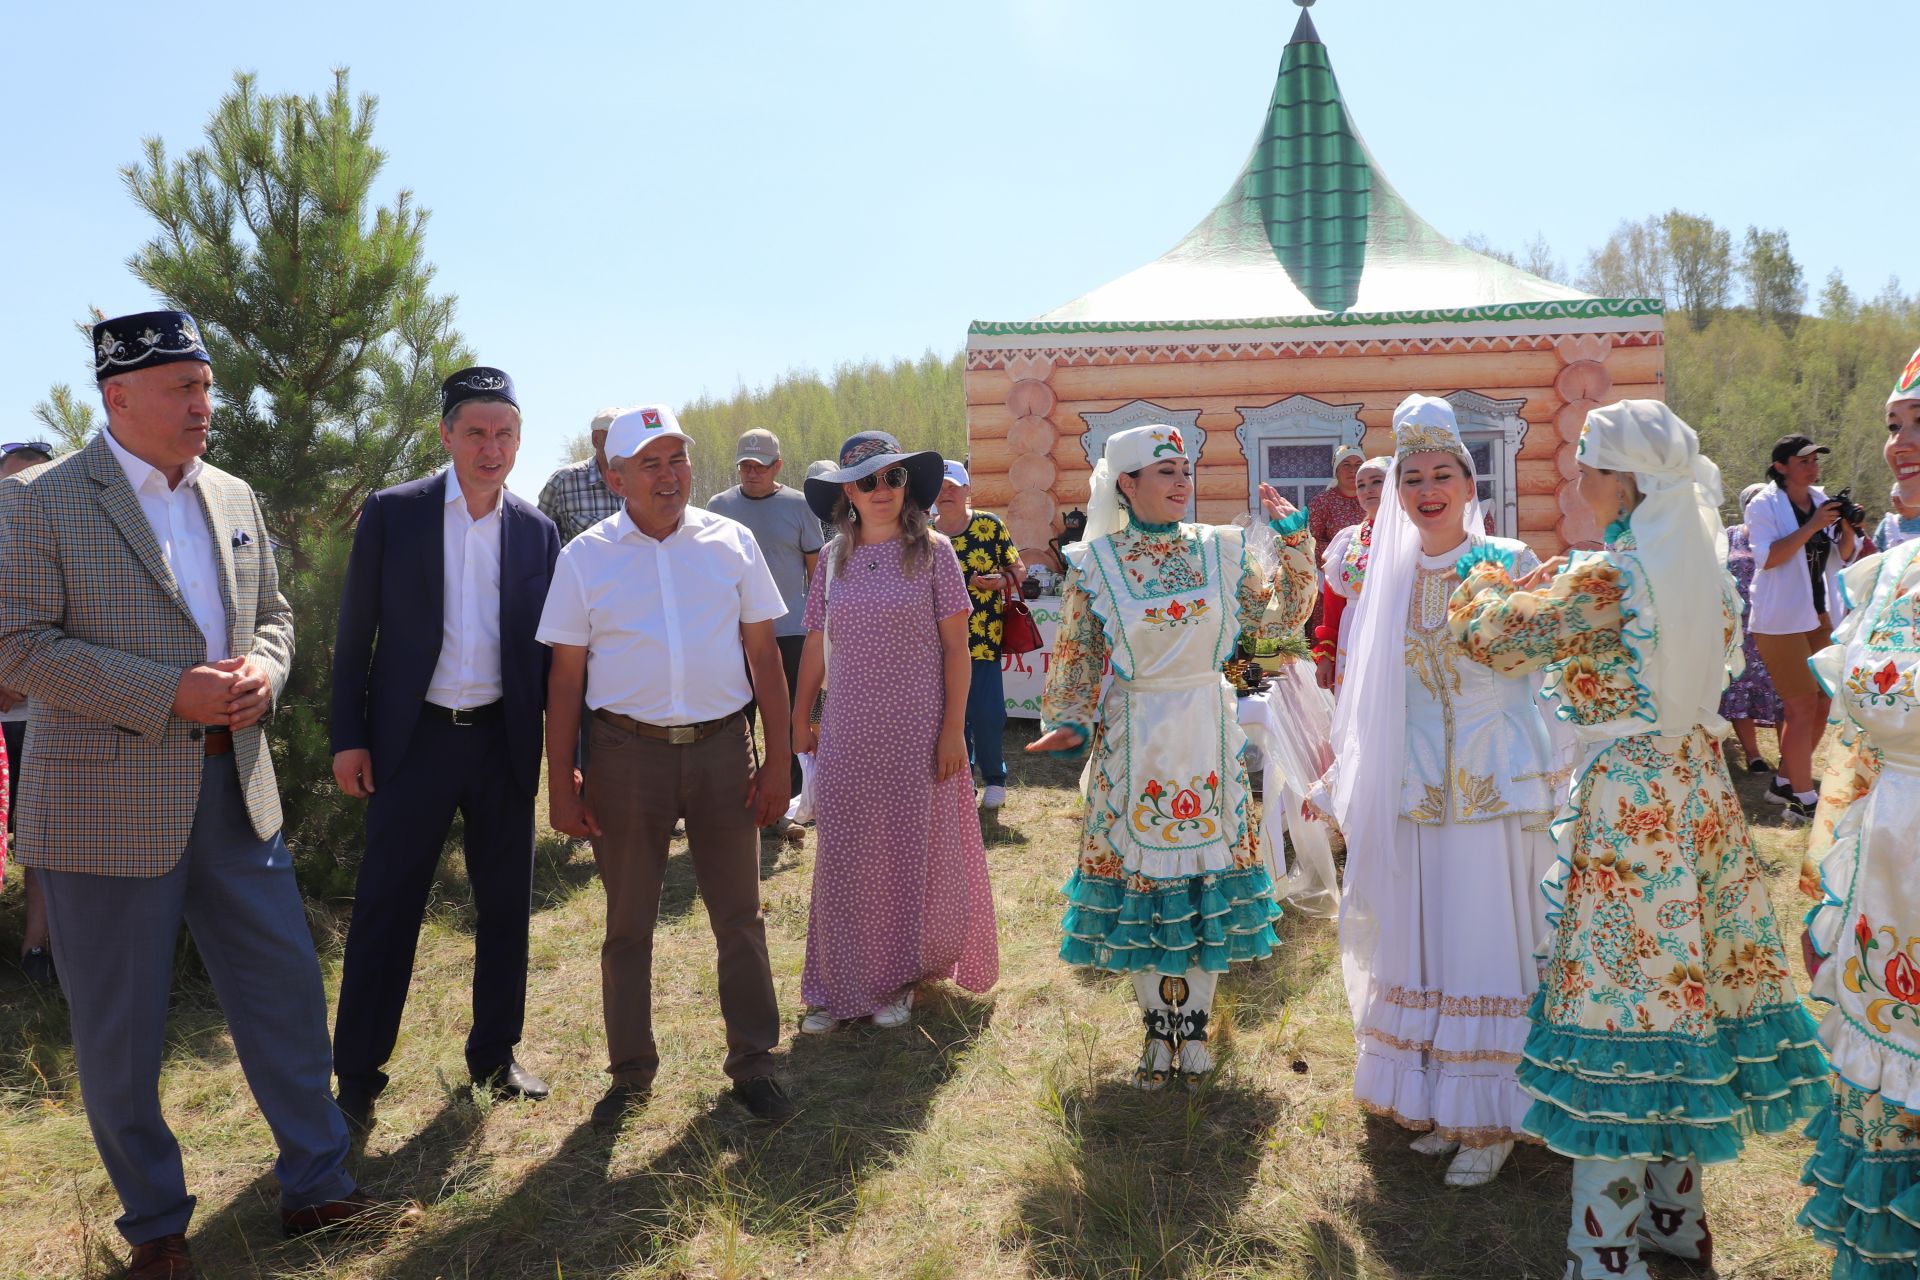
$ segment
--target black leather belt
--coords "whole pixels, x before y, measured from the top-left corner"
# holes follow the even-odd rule
[[[500,722],[504,715],[504,704],[502,699],[482,706],[462,709],[447,708],[430,702],[423,702],[422,713],[437,722],[447,723],[457,727],[469,727]]]

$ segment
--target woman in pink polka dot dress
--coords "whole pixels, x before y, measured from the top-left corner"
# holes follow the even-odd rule
[[[802,986],[805,1033],[827,1032],[846,1020],[871,1016],[878,1026],[898,1026],[910,1021],[914,986],[923,980],[949,978],[971,991],[986,991],[997,980],[998,960],[993,904],[964,740],[964,714],[972,665],[965,636],[970,604],[956,558],[927,517],[943,477],[938,453],[905,454],[887,433],[864,431],[842,445],[839,469],[805,481],[808,502],[839,534],[824,551],[809,594],[796,705],[811,706],[824,678],[827,692],[818,733],[800,716],[793,726],[795,750],[816,750],[817,849]]]

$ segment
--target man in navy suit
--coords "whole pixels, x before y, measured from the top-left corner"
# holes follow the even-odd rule
[[[502,1097],[545,1098],[549,1087],[514,1059],[524,1020],[534,826],[549,651],[534,638],[560,546],[555,525],[533,505],[504,490],[520,440],[521,416],[512,381],[498,369],[475,367],[456,372],[443,383],[440,434],[452,464],[441,474],[374,493],[362,509],[348,566],[334,655],[331,731],[336,781],[347,795],[367,799],[366,843],[345,950],[334,1043],[339,1108],[364,1133],[397,1038],[420,928],[435,869],[456,810],[464,817],[466,867],[476,907],[473,1019],[465,1056],[472,1080]]]

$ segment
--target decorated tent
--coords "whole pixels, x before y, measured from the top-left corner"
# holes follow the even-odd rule
[[[1572,496],[1573,447],[1586,411],[1612,398],[1663,396],[1663,327],[1658,300],[1594,298],[1456,245],[1416,214],[1386,178],[1360,138],[1313,23],[1303,8],[1252,152],[1228,191],[1199,224],[1162,257],[1033,320],[971,324],[964,384],[975,503],[1004,511],[1024,556],[1042,561],[1066,511],[1085,504],[1091,467],[1111,432],[1150,421],[1182,425],[1196,469],[1195,518],[1221,523],[1250,510],[1261,481],[1271,482],[1298,505],[1331,483],[1332,453],[1341,443],[1362,443],[1369,455],[1388,451],[1391,409],[1410,391],[1445,395],[1455,406],[1499,532],[1524,538],[1544,555],[1599,537]]]

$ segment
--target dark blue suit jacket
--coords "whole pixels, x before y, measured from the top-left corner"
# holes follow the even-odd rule
[[[331,735],[333,752],[365,747],[371,752],[375,786],[385,785],[400,765],[413,736],[440,651],[443,629],[445,472],[377,492],[365,502],[355,534],[339,616],[333,661]],[[556,525],[532,504],[503,491],[500,635],[504,716],[513,781],[528,797],[537,794],[544,743],[543,719],[550,651],[534,639],[560,547]]]

